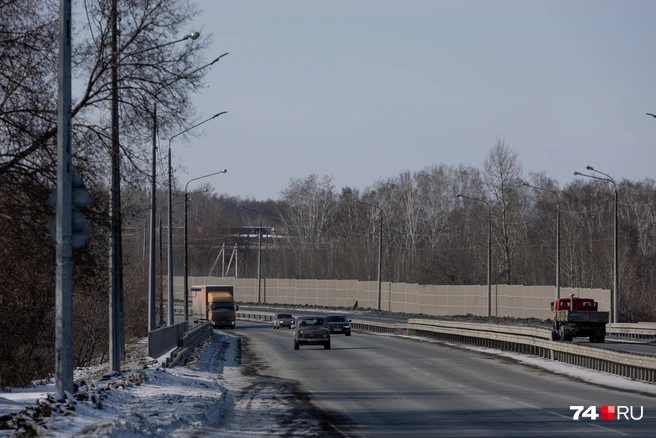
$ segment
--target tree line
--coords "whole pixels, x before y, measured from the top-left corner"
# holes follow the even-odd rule
[[[264,242],[262,276],[270,278],[303,278],[377,280],[381,215],[382,219],[382,281],[428,284],[487,284],[488,229],[491,225],[491,281],[495,284],[556,285],[557,214],[560,209],[560,281],[562,287],[613,289],[615,195],[613,185],[605,181],[586,178],[577,179],[560,189],[557,181],[542,172],[525,175],[518,154],[501,137],[491,146],[482,168],[438,164],[377,181],[363,190],[347,187],[336,190],[331,176],[310,175],[305,178],[291,179],[278,200],[262,202],[247,200],[246,205],[261,212],[264,225],[275,227],[278,238]],[[640,182],[617,181],[618,201],[618,280],[620,321],[652,321],[656,319],[656,299],[651,295],[656,285],[653,274],[656,188],[654,181],[648,179]],[[195,206],[195,217],[189,228],[190,275],[207,276],[222,244],[234,241],[234,237],[221,233],[220,224],[251,224],[254,214],[238,210],[236,205],[245,201],[232,197],[214,197],[206,198],[222,216],[204,213],[204,202]],[[239,277],[256,277],[258,243],[252,239],[239,242],[240,259]],[[178,238],[173,257],[181,253],[183,242]],[[174,275],[182,275],[182,270],[175,270]]]

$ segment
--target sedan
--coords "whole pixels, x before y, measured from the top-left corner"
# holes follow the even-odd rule
[[[330,331],[327,326],[325,317],[319,316],[304,316],[298,318],[297,323],[294,328],[294,349],[298,350],[301,345],[323,345],[324,349],[331,349],[330,335]]]
[[[295,322],[294,318],[291,314],[283,313],[279,313],[281,314],[276,314],[272,321],[273,329],[280,329],[280,327],[285,327],[292,328]]]
[[[350,320],[348,320],[346,316],[342,315],[330,315],[326,317],[327,326],[330,330],[330,334],[338,333],[342,333],[347,336],[351,336]]]

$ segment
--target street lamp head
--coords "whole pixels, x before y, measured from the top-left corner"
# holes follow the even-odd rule
[[[577,176],[582,175],[582,174],[576,171],[573,173],[576,177]]]
[[[586,166],[586,169],[589,170],[594,171],[595,169],[591,166]]]
[[[199,32],[192,32],[185,35],[184,35],[182,39],[185,40],[190,38],[193,40],[195,40],[199,38],[200,34]]]
[[[224,111],[216,114],[212,117],[210,118],[212,119],[217,117],[223,114],[227,113],[227,111]]]
[[[460,194],[456,194],[457,199],[458,198],[461,198],[463,196]]]
[[[227,171],[227,169],[223,169],[219,172],[222,173],[224,173],[224,175]]]

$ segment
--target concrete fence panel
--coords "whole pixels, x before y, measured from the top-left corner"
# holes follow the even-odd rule
[[[487,316],[488,290],[487,285],[422,285],[416,284],[384,282],[381,286],[381,309],[408,313],[432,315],[458,315],[469,314]],[[261,288],[261,303],[337,307],[353,307],[356,303],[359,308],[378,308],[378,281],[294,279],[262,279]],[[526,318],[531,317],[542,319],[551,318],[550,303],[555,299],[555,286],[492,285],[491,286],[491,316]],[[235,285],[235,300],[241,303],[250,303],[257,302],[257,279],[225,277],[189,277],[189,286],[195,286],[217,284]],[[561,297],[568,297],[572,292],[577,296],[594,298],[599,304],[599,310],[610,311],[611,291],[599,289],[561,288]],[[183,277],[174,277],[174,297],[181,302],[183,298]]]

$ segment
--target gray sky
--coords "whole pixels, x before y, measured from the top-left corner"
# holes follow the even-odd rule
[[[480,168],[498,135],[517,151],[525,172],[544,172],[564,186],[575,178],[572,173],[591,165],[618,180],[625,178],[636,181],[654,177],[656,161],[656,119],[644,115],[656,111],[656,51],[656,1],[548,0],[512,0],[429,1],[411,0],[256,1],[196,0],[205,12],[196,23],[204,35],[213,34],[214,44],[207,59],[230,52],[207,72],[207,88],[195,98],[200,120],[221,111],[229,112],[203,126],[203,136],[174,146],[174,158],[187,169],[177,175],[181,183],[226,167],[229,173],[196,182],[213,184],[218,193],[264,200],[278,198],[292,177],[303,178],[312,173],[332,176],[338,190],[345,186],[361,189],[407,170],[416,172],[431,164],[464,165]]]

